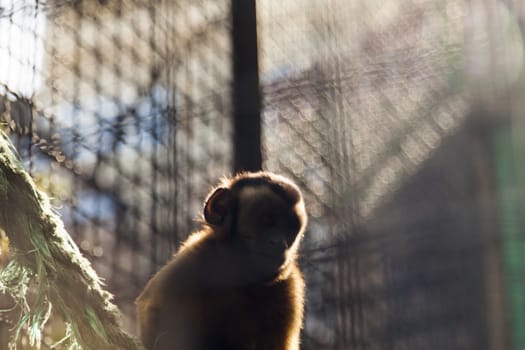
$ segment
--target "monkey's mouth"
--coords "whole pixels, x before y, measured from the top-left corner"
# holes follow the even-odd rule
[[[273,250],[275,251],[261,251],[255,252],[256,255],[260,257],[264,257],[272,259],[274,258],[285,257],[286,254],[285,251]]]
[[[277,269],[285,263],[287,259],[286,251],[281,251],[276,249],[269,251],[261,251],[255,252],[256,260],[263,264],[265,266],[271,267]]]

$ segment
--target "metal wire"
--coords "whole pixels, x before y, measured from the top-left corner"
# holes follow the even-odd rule
[[[524,109],[518,103],[523,84],[523,7],[516,1],[478,3],[459,0],[362,1],[262,0],[257,2],[264,168],[292,177],[303,189],[311,219],[301,258],[308,284],[307,312],[302,349],[503,349],[520,343],[518,316],[509,327],[502,315],[519,301],[508,301],[504,294],[520,285],[506,281],[506,273],[520,274],[521,265],[505,265],[506,223],[498,221],[505,189],[505,147],[499,132],[515,135],[520,129],[511,120]],[[27,166],[42,188],[53,196],[71,234],[107,282],[126,316],[125,326],[134,331],[134,299],[149,276],[173,253],[179,243],[195,228],[205,194],[218,178],[230,172],[232,161],[232,64],[230,2],[223,0],[98,0],[66,1],[0,0],[0,114]]]

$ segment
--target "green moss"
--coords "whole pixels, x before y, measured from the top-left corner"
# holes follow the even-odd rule
[[[46,194],[38,191],[34,183],[22,166],[14,148],[5,134],[0,132],[0,227],[8,236],[13,259],[0,271],[0,291],[11,295],[21,310],[21,316],[16,327],[10,347],[16,348],[15,344],[22,332],[27,332],[31,344],[39,348],[42,341],[42,331],[52,312],[65,319],[67,331],[64,338],[57,343],[70,349],[123,349],[127,350],[142,349],[137,340],[123,331],[119,322],[120,315],[115,305],[111,301],[112,295],[102,289],[100,279],[87,259],[82,256],[78,248],[66,231],[60,218],[51,208],[49,199]],[[36,299],[28,302],[27,294],[30,285],[38,290]]]

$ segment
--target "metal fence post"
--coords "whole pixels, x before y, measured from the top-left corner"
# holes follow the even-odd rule
[[[255,0],[232,0],[231,6],[232,16],[233,77],[233,172],[244,170],[255,171],[262,169],[261,140],[261,102],[258,69],[257,35],[256,5]]]

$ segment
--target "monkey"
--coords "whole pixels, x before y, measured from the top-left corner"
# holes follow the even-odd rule
[[[136,301],[140,337],[147,350],[298,350],[304,314],[305,283],[297,261],[299,245],[303,237],[307,223],[307,216],[301,192],[291,180],[276,174],[261,171],[241,173],[231,178],[225,178],[207,196],[204,206],[201,228],[190,235],[171,259],[148,282]]]

